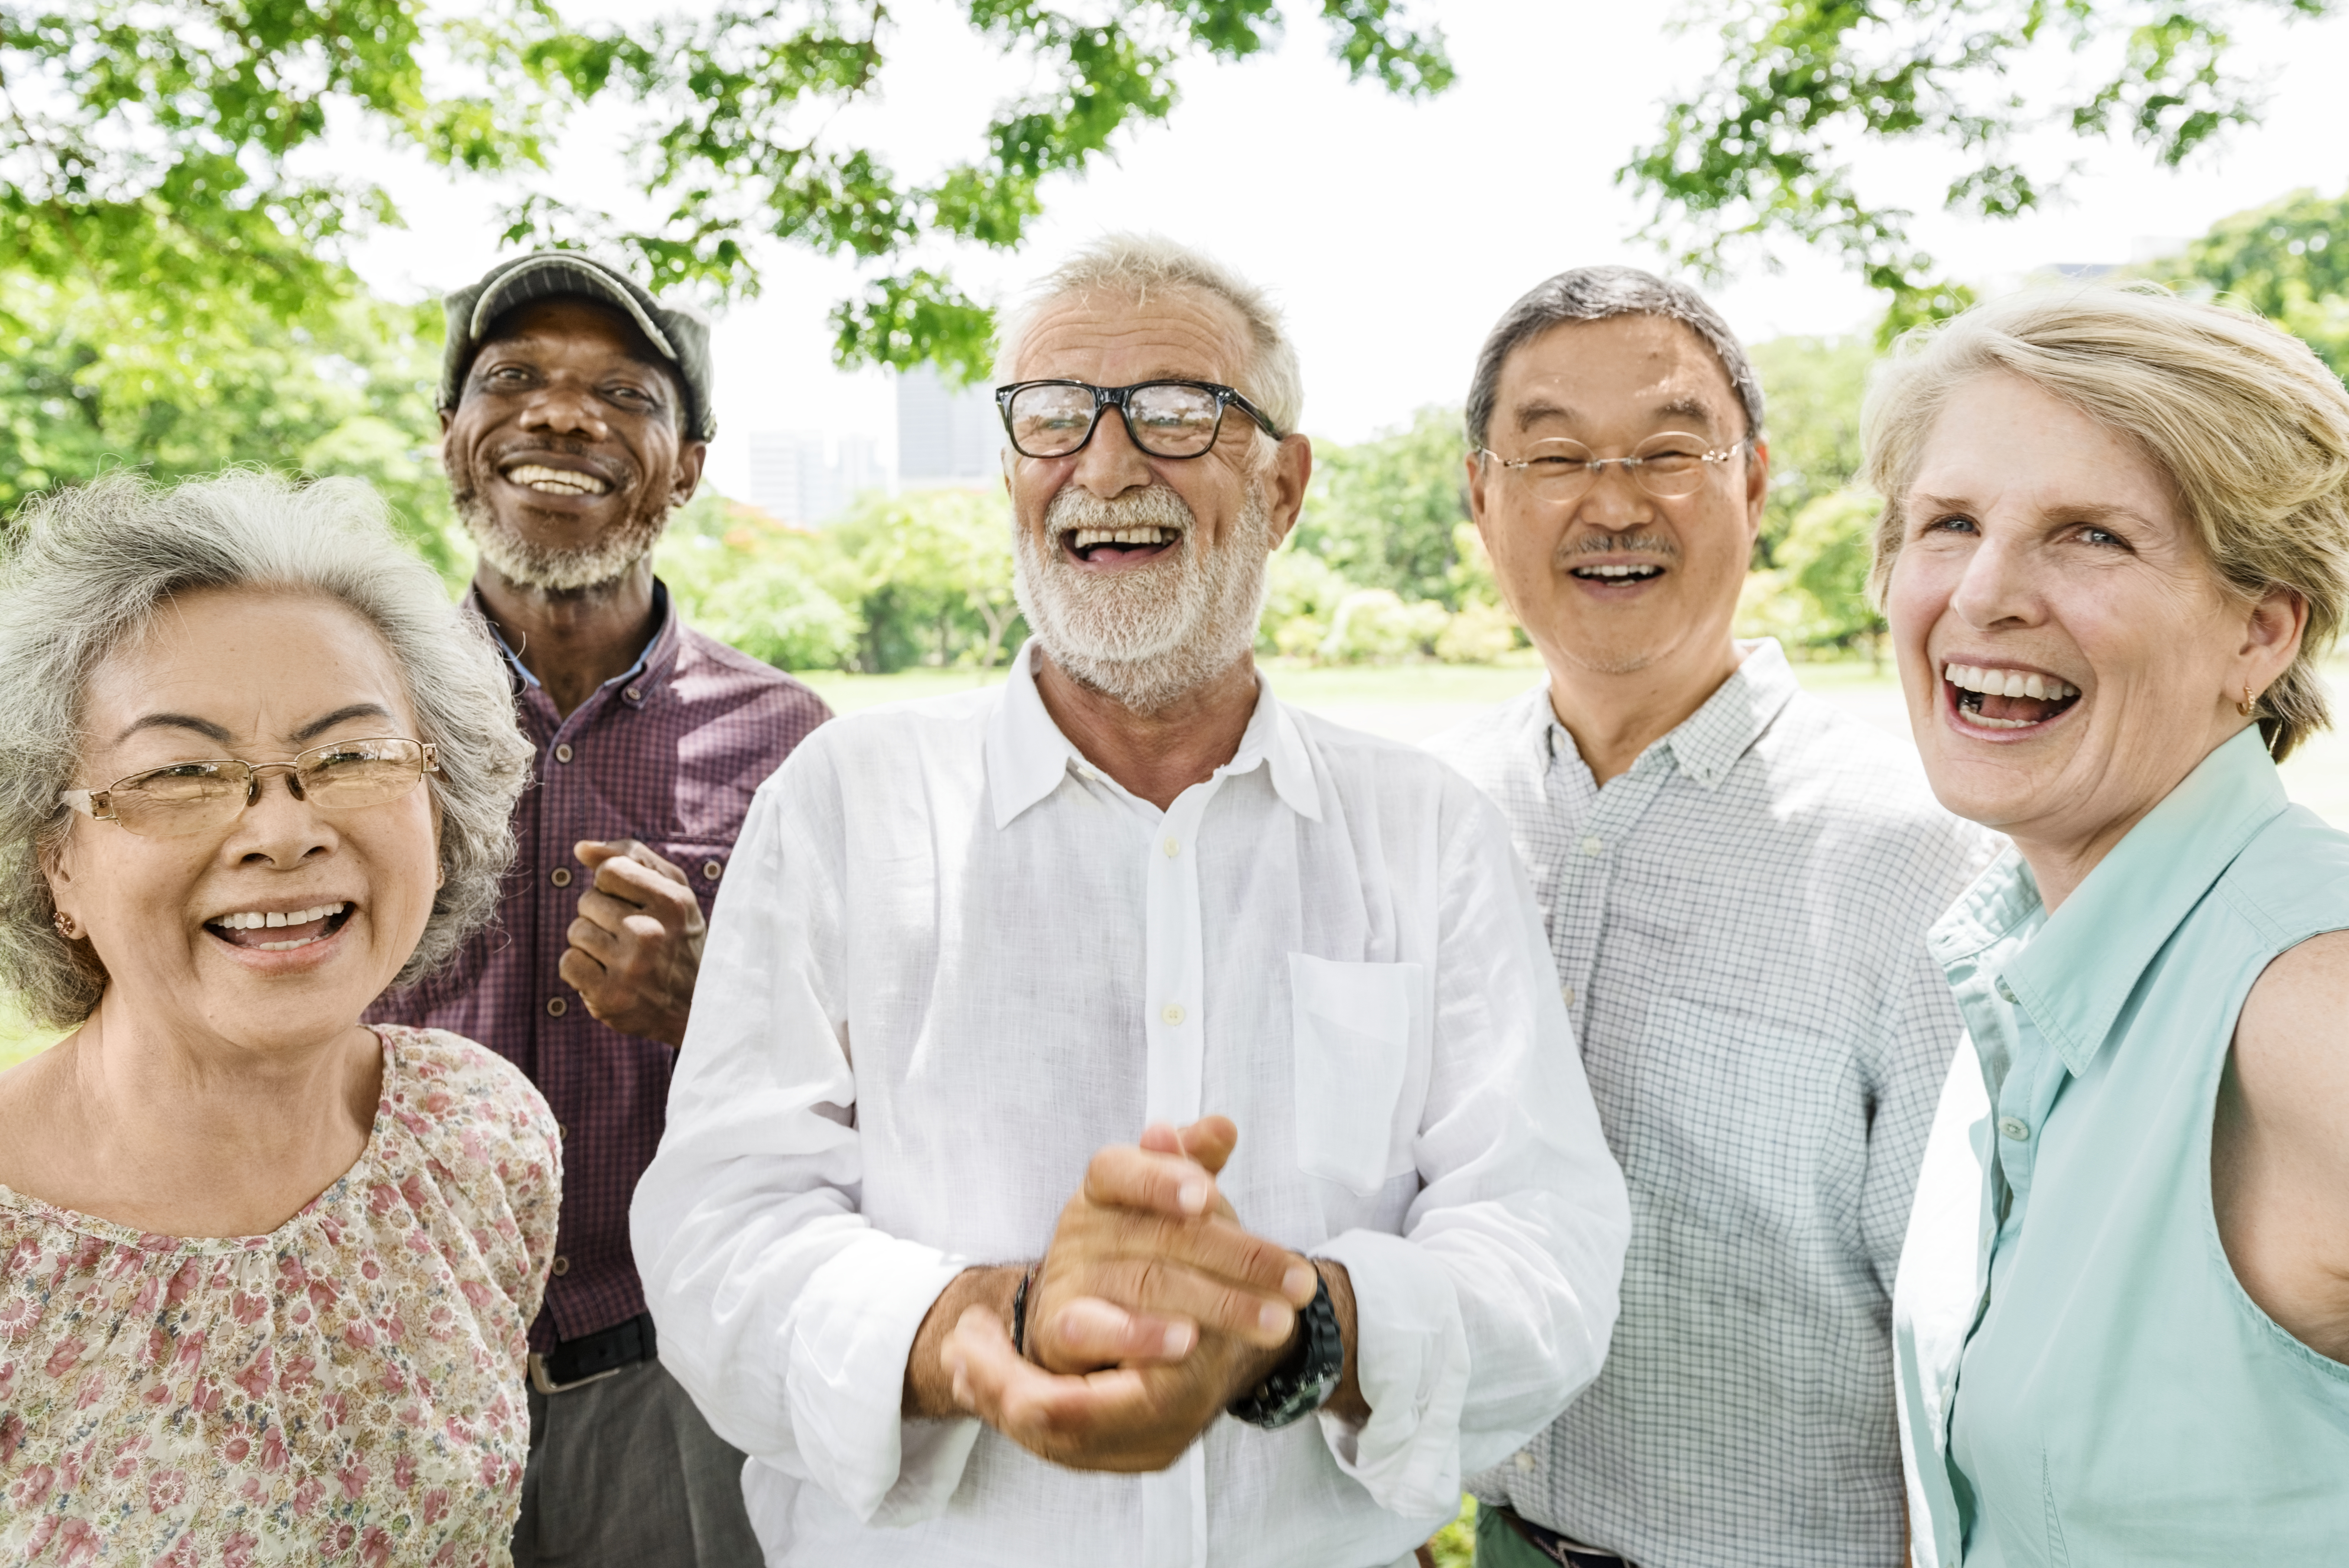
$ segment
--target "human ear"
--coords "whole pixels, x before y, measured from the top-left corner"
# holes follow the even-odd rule
[[[2245,636],[2237,654],[2244,677],[2256,693],[2282,676],[2299,652],[2306,627],[2308,608],[2305,597],[2296,590],[2279,586],[2271,587],[2250,609],[2245,627]]]
[[[706,460],[708,449],[706,441],[694,441],[680,443],[670,499],[672,505],[682,506],[691,500],[698,488]]]

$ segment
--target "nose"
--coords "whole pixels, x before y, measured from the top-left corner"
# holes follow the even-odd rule
[[[1968,556],[1950,599],[1951,607],[1967,625],[1982,629],[2033,624],[2039,617],[2038,599],[2023,553],[2017,545],[1995,534],[1983,537]]]
[[[263,862],[283,869],[332,850],[336,836],[322,814],[305,797],[292,763],[255,764],[247,805],[230,841],[230,853],[243,863]],[[285,774],[283,792],[269,789],[265,775],[273,773]]]
[[[1619,462],[1609,462],[1597,472],[1576,508],[1577,517],[1586,524],[1609,533],[1641,525],[1654,516],[1654,500],[1634,482],[1630,471]]]
[[[595,399],[586,389],[554,381],[537,389],[522,409],[519,421],[523,428],[553,434],[578,436],[592,441],[602,441],[609,431]]]
[[[1079,483],[1102,499],[1112,499],[1132,490],[1148,488],[1156,479],[1146,455],[1134,443],[1123,420],[1115,408],[1102,409],[1090,441],[1077,455],[1069,481]]]

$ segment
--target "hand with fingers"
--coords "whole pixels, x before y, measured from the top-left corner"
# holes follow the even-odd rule
[[[1164,1469],[1237,1397],[1257,1386],[1288,1352],[1299,1309],[1313,1299],[1319,1282],[1311,1262],[1244,1230],[1214,1182],[1237,1142],[1237,1128],[1225,1117],[1208,1117],[1183,1130],[1154,1126],[1138,1147],[1104,1149],[1091,1163],[1083,1188],[1069,1203],[1029,1290],[1024,1356],[1014,1350],[1001,1310],[985,1299],[939,1304],[955,1314],[936,1353],[955,1406],[978,1417],[1037,1455],[1071,1468],[1126,1472]]]
[[[632,838],[609,842],[584,841],[574,846],[574,856],[592,871],[592,887],[579,898],[578,913],[567,930],[569,946],[557,966],[560,978],[577,991],[593,1016],[619,1032],[681,1046],[706,936],[704,916],[684,870]]]

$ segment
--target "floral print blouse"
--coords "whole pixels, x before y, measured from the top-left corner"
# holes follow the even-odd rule
[[[163,1564],[506,1564],[528,1443],[524,1339],[549,1276],[561,1187],[558,1132],[542,1098],[518,1070],[479,1044],[446,1033],[378,1025],[385,1062],[378,1113],[357,1164],[271,1235],[186,1240],[145,1233],[0,1189],[0,1563]]]

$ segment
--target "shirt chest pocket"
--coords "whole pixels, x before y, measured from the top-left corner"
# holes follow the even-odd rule
[[[1299,1168],[1365,1197],[1377,1192],[1388,1179],[1412,1171],[1418,1106],[1424,1097],[1430,1058],[1432,1008],[1425,968],[1420,964],[1335,961],[1293,951],[1288,957],[1293,1004],[1292,1040],[1297,1148]]]

